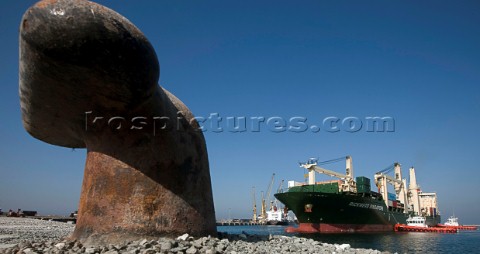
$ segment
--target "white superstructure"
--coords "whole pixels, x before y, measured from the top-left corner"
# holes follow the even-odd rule
[[[415,217],[410,217],[406,220],[407,224],[407,226],[411,226],[418,227],[426,228],[428,227],[426,223],[426,219],[425,217],[417,216],[413,216]]]
[[[448,221],[443,225],[448,226],[459,226],[458,219],[457,217],[451,216],[446,220]]]

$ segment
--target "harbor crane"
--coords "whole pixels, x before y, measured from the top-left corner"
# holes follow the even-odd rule
[[[283,190],[282,186],[283,187],[284,180],[282,179],[280,184],[279,185],[277,189],[277,193],[284,191]]]
[[[340,186],[343,192],[356,192],[356,186],[355,182],[353,178],[353,171],[352,156],[347,156],[319,163],[317,159],[311,158],[305,163],[300,163],[300,167],[302,167],[308,170],[308,184],[311,185],[315,184],[315,172],[319,173],[342,179],[344,183]],[[346,159],[346,174],[342,174],[337,172],[320,167],[319,164],[326,164],[340,161]]]
[[[266,217],[266,209],[264,196],[264,192],[262,190],[261,192],[261,209],[259,217],[258,215],[258,220],[261,221],[265,219]]]
[[[408,199],[407,201],[406,179],[402,179],[401,169],[401,165],[396,161],[394,164],[378,172],[374,176],[374,180],[377,187],[385,202],[387,207],[389,206],[388,197],[388,188],[387,184],[392,184],[394,188],[397,197],[399,201],[407,207]],[[386,174],[394,170],[394,178]],[[404,209],[404,213],[408,213],[408,209]]]
[[[283,187],[284,180],[282,179],[277,189],[276,193],[281,193],[283,190],[282,186]],[[276,197],[273,205],[274,206],[278,206]]]
[[[253,202],[253,215],[252,220],[253,222],[257,222],[257,211],[256,200],[255,191],[255,187],[252,188]]]
[[[264,196],[262,191],[262,195],[261,214],[261,220],[265,220],[266,222],[267,217],[266,208],[266,204],[270,202],[270,197],[272,186],[274,182],[275,172],[274,174],[273,172],[272,177],[267,189],[266,196],[265,194]]]

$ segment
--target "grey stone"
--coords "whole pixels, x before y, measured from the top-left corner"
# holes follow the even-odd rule
[[[26,253],[33,253],[34,252],[33,249],[29,248],[23,249],[23,252]]]
[[[99,250],[94,247],[89,247],[85,249],[85,253],[92,253],[90,254],[98,252]]]
[[[111,250],[104,252],[104,254],[116,254],[120,253],[116,250]]]
[[[182,252],[188,249],[188,247],[179,247],[181,246],[174,248],[169,251],[173,252]]]
[[[167,251],[172,249],[173,247],[171,242],[162,242],[160,245],[161,250]]]
[[[176,238],[178,240],[186,241],[188,239],[189,235],[190,234],[185,233],[187,234],[184,234]]]
[[[351,246],[348,244],[342,244],[340,245],[335,245],[336,249],[338,250],[342,250],[342,251],[350,248]]]
[[[216,246],[216,251],[222,253],[224,252],[222,251],[224,251],[226,247],[221,243]]]
[[[154,254],[158,252],[154,249],[152,248],[151,248],[144,250],[140,253],[145,254]]]
[[[205,240],[201,238],[193,241],[193,246],[195,246],[197,248],[201,248],[204,244]]]
[[[65,247],[65,243],[62,242],[57,244],[54,246],[58,249],[63,249]]]
[[[186,253],[188,254],[195,254],[199,251],[193,246],[189,248],[186,250]]]

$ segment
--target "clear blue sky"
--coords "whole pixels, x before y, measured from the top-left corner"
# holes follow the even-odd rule
[[[463,223],[480,223],[479,171],[480,115],[480,3],[476,1],[194,1],[98,1],[124,15],[145,33],[156,50],[161,66],[160,84],[178,97],[199,117],[218,112],[222,116],[307,117],[309,123],[320,123],[327,116],[345,117],[392,116],[395,120],[395,132],[336,132],[274,133],[264,129],[259,132],[205,132],[206,136],[217,218],[226,218],[230,207],[232,217],[250,218],[252,205],[251,188],[255,185],[258,192],[266,189],[272,173],[277,174],[274,190],[281,179],[303,181],[303,171],[296,163],[312,156],[327,160],[349,154],[353,159],[356,176],[371,176],[395,161],[402,163],[404,174],[414,165],[423,191],[436,191],[444,218],[455,212]],[[21,122],[18,91],[18,29],[23,12],[36,1],[9,1],[0,1],[0,32],[1,36],[0,81],[2,88],[0,95],[0,207],[4,210],[12,209],[37,210],[43,214],[67,214],[78,206],[86,150],[56,147],[34,139],[24,129]],[[340,163],[331,169],[344,171]]]

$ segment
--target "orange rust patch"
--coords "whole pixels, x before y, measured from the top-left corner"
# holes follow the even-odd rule
[[[35,4],[35,6],[41,8],[45,8],[49,5],[54,4],[58,1],[56,0],[43,0]]]
[[[28,24],[27,19],[24,19],[22,25],[22,27],[24,30],[28,28]]]

